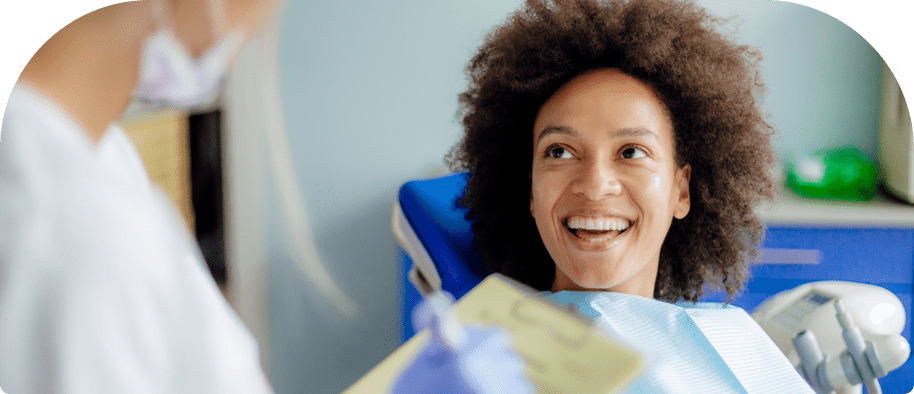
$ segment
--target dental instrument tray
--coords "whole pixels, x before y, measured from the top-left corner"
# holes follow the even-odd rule
[[[610,338],[588,319],[539,295],[526,286],[499,274],[492,274],[460,299],[453,307],[459,320],[464,324],[501,327],[510,333],[513,347],[527,362],[527,374],[540,393],[560,393],[605,394],[621,391],[645,370],[644,359],[630,347]],[[414,336],[343,393],[350,394],[389,392],[396,379],[425,346],[431,335],[427,329]]]

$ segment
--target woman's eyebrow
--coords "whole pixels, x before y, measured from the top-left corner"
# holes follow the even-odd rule
[[[576,136],[577,132],[572,128],[565,126],[556,126],[550,125],[541,130],[537,137],[536,141],[540,141],[546,136],[550,134],[563,134],[572,136]]]
[[[625,137],[640,136],[651,137],[659,141],[659,138],[656,133],[648,129],[642,128],[624,128],[614,132],[609,136],[612,138],[618,138]]]
[[[638,136],[650,137],[659,141],[657,134],[650,130],[645,128],[635,127],[637,128],[623,128],[611,133],[609,136],[612,138],[616,138]],[[577,136],[577,132],[573,128],[565,126],[551,126],[553,125],[543,128],[538,135],[536,140],[539,141],[549,134],[564,134],[566,135]]]

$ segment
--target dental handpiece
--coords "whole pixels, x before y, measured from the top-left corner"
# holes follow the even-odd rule
[[[421,270],[414,268],[409,272],[409,280],[426,300],[428,306],[434,314],[437,320],[437,329],[433,328],[433,340],[437,340],[441,346],[452,352],[456,352],[463,347],[466,341],[466,335],[461,324],[452,308],[453,304],[453,299],[449,295],[439,288],[432,286]],[[425,326],[425,324],[413,324],[417,326]]]
[[[847,352],[853,360],[856,365],[860,378],[870,394],[881,394],[881,389],[876,376],[871,368],[870,361],[865,354],[866,344],[858,328],[854,326],[853,321],[845,309],[840,299],[833,304],[836,311],[836,316],[842,329],[842,335],[847,346]]]
[[[436,316],[438,321],[438,339],[442,346],[452,352],[456,352],[463,347],[467,340],[465,332],[452,307],[452,300],[439,290],[432,293],[426,296],[429,305]]]

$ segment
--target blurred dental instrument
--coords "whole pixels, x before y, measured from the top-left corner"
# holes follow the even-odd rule
[[[413,360],[393,383],[391,394],[423,393],[440,392],[440,387],[448,387],[446,392],[456,394],[525,394],[537,392],[526,374],[526,364],[524,358],[512,348],[510,337],[507,330],[460,324],[453,307],[454,299],[450,293],[436,289],[413,309],[412,318],[414,329],[418,332],[428,329],[431,335]],[[373,385],[369,392],[376,392],[377,387]],[[356,389],[351,392],[366,392]]]
[[[434,339],[438,341],[441,346],[452,353],[456,353],[466,344],[467,338],[464,328],[458,319],[452,307],[455,300],[451,294],[440,289],[433,289],[417,270],[417,274],[419,283],[416,287],[425,298],[425,302],[421,304],[416,308],[428,308],[428,312],[418,312],[413,315],[413,327],[428,327],[432,328]]]
[[[444,346],[449,350],[455,352],[462,348],[466,342],[466,335],[462,326],[457,319],[456,315],[451,307],[453,303],[453,299],[446,296],[444,292],[439,291],[431,295],[427,299],[439,323],[439,338]]]
[[[409,225],[398,205],[394,205],[392,216],[392,227],[395,237],[408,254],[415,257],[413,268],[408,272],[408,279],[424,298],[438,320],[438,325],[437,329],[440,334],[435,337],[441,341],[443,346],[452,351],[458,350],[466,340],[464,332],[458,319],[451,309],[454,300],[452,295],[442,290],[440,277],[426,274],[426,272],[437,273],[432,260],[418,238],[413,233],[407,234],[400,230],[405,225]],[[428,327],[427,322],[413,320],[414,327]],[[414,314],[414,319],[419,314]]]
[[[871,394],[882,393],[878,380],[904,364],[910,354],[910,344],[900,335],[905,322],[905,313],[900,300],[892,293],[877,286],[848,282],[829,281],[809,283],[776,295],[762,304],[752,315],[817,393],[861,393],[863,384]]]

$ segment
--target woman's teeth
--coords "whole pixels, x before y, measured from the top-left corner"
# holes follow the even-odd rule
[[[581,239],[596,243],[608,240],[626,231],[631,224],[628,220],[617,218],[572,217],[567,219],[565,225],[572,234]]]
[[[608,230],[623,231],[627,229],[630,224],[628,220],[617,218],[596,218],[574,217],[567,218],[567,225],[570,229],[577,230],[581,230],[604,231]]]

